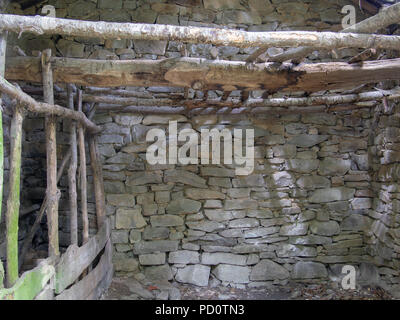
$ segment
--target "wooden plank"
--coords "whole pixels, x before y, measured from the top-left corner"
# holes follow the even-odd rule
[[[55,291],[58,295],[66,288],[73,283],[92,262],[99,253],[104,247],[109,238],[110,232],[109,224],[106,219],[101,228],[97,234],[89,240],[86,244],[81,247],[74,245],[69,246],[66,252],[62,256],[56,268],[56,276]]]
[[[54,300],[55,295],[54,294],[54,287],[53,282],[52,284],[50,279],[50,283],[46,285],[43,289],[34,299],[35,300]]]
[[[55,274],[55,269],[50,258],[48,258],[40,263],[37,267],[30,271],[26,272],[19,278],[14,286],[8,289],[4,289],[0,290],[0,300],[32,300],[39,294],[49,281]]]
[[[106,278],[112,268],[111,260],[112,252],[112,248],[110,239],[108,239],[104,252],[98,264],[90,273],[77,283],[68,289],[56,296],[56,300],[84,300],[89,296],[94,298],[97,294],[93,294],[98,286],[102,284],[102,280]]]
[[[108,288],[109,288],[113,278],[113,274],[114,272],[112,264],[110,264],[107,274],[105,276],[98,285],[85,299],[86,300],[98,300],[101,296],[102,294],[106,292]]]
[[[191,87],[200,83],[203,90],[215,90],[230,91],[246,89],[251,90],[266,90],[270,92],[283,91],[303,91],[312,92],[353,87],[365,83],[373,83],[386,80],[400,80],[400,59],[396,59],[373,61],[367,61],[361,64],[349,64],[345,62],[333,62],[297,65],[285,64],[279,65],[272,63],[249,64],[241,61],[207,60],[199,58],[171,58],[160,60],[119,60],[115,61],[63,58],[52,57],[52,63],[55,82],[75,83],[81,85],[87,85],[103,87],[134,86],[154,86]],[[7,60],[6,67],[6,78],[15,81],[26,81],[40,83],[42,78],[38,74],[40,65],[38,58],[30,57],[15,57]]]

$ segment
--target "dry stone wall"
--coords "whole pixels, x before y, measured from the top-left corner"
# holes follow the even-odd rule
[[[108,216],[111,220],[116,274],[143,274],[147,277],[193,284],[201,286],[222,284],[258,286],[296,281],[326,281],[339,278],[343,264],[356,265],[361,279],[366,282],[378,281],[380,277],[393,284],[398,282],[399,235],[398,194],[398,112],[396,108],[377,117],[371,109],[339,114],[296,114],[281,116],[183,116],[145,116],[121,113],[98,114],[94,120],[103,128],[99,141],[104,173]],[[55,5],[57,17],[96,20],[233,28],[251,31],[298,30],[341,30],[341,8],[353,1],[305,1],[251,0],[246,1],[204,0],[176,1],[112,0],[71,1],[52,0],[24,10],[13,4],[9,12],[30,15],[39,14],[44,4]],[[152,128],[168,128],[168,120],[177,120],[180,128],[192,128],[198,131],[202,128],[255,128],[255,170],[250,176],[238,177],[231,166],[201,165],[149,165],[144,158],[148,145],[145,141],[146,133]],[[158,59],[180,57],[184,54],[179,43],[89,39],[53,36],[34,36],[24,33],[19,40],[11,34],[8,55],[14,54],[13,45],[17,44],[29,55],[36,55],[40,50],[51,48],[56,56],[97,59]],[[41,202],[45,186],[45,154],[42,121],[29,119],[24,125],[29,134],[23,147],[25,160],[24,199],[37,203]],[[187,56],[212,59],[245,60],[256,48],[215,47],[202,44],[188,44]],[[69,245],[68,202],[65,176],[61,181],[62,197],[60,205],[60,244]],[[165,97],[172,93],[182,94],[184,89],[148,87],[125,89],[142,92],[150,97]],[[61,156],[68,146],[68,123],[60,122],[58,139]],[[90,226],[95,231],[94,198],[88,165]],[[331,61],[331,53],[320,51],[309,56],[311,61]],[[336,51],[336,60],[346,60],[358,51],[345,49]],[[204,92],[190,90],[189,97],[202,98]],[[221,97],[222,91],[209,91],[209,98]],[[268,54],[280,53],[282,49],[269,48]],[[367,17],[357,11],[357,22]],[[263,92],[252,92],[251,97],[260,97]],[[232,92],[232,96],[239,96],[240,92]]]

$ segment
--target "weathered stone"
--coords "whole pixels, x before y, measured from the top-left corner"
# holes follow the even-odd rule
[[[69,5],[68,8],[68,15],[71,17],[82,17],[91,14],[96,8],[96,4],[92,2],[80,0]]]
[[[253,218],[257,218],[264,219],[273,218],[274,216],[271,210],[269,209],[259,209],[255,210],[247,210],[247,216]]]
[[[135,272],[138,268],[139,264],[137,260],[138,259],[130,258],[116,258],[118,259],[113,259],[113,263],[114,269],[115,271],[130,272]]]
[[[185,116],[181,115],[148,115],[146,116],[145,116],[142,123],[144,124],[142,125],[162,124],[167,124],[171,121],[183,122],[187,121],[187,118]]]
[[[169,229],[166,227],[152,227],[148,226],[144,229],[143,234],[143,239],[146,240],[158,240],[167,239],[169,236]]]
[[[148,280],[159,281],[165,281],[172,280],[173,278],[172,272],[170,267],[168,264],[164,264],[166,265],[156,266],[146,267],[144,271],[145,276]]]
[[[143,116],[141,115],[130,115],[120,114],[115,116],[115,121],[117,124],[126,126],[130,127],[137,124],[141,123]]]
[[[364,209],[368,209],[372,207],[372,199],[368,198],[356,198],[351,201],[351,205],[354,210]]]
[[[294,223],[296,224],[285,225],[281,227],[280,231],[280,235],[289,236],[295,236],[306,235],[308,231],[308,223]]]
[[[221,223],[214,221],[207,221],[203,220],[205,221],[193,222],[186,222],[186,225],[190,228],[196,230],[198,230],[208,232],[213,232],[219,230],[221,230],[225,228],[225,225]]]
[[[245,7],[242,6],[240,0],[204,0],[204,5],[205,9],[221,10],[222,9],[230,9],[245,10]]]
[[[134,43],[134,48],[136,52],[136,53],[143,54],[165,55],[166,45],[167,47],[167,41],[155,41],[141,40],[137,39],[133,41]]]
[[[165,214],[167,215],[155,215],[150,217],[150,222],[153,228],[154,227],[165,227],[180,226],[184,224],[184,221],[181,216]]]
[[[141,239],[141,237],[142,233],[140,231],[136,230],[134,230],[132,229],[129,234],[129,242],[131,243],[135,243],[140,241]]]
[[[79,58],[83,58],[84,56],[84,51],[85,45],[83,44],[68,40],[62,39],[60,39],[57,44],[56,46],[59,51],[60,49],[60,51],[64,57]]]
[[[270,260],[263,259],[254,266],[251,272],[250,276],[250,280],[255,281],[280,280],[289,278],[289,272],[285,268],[278,264]]]
[[[139,261],[141,265],[164,265],[166,260],[166,254],[164,253],[155,253],[153,254],[147,254],[139,255]]]
[[[290,199],[282,199],[276,200],[278,199],[272,199],[272,200],[260,202],[258,203],[260,207],[267,208],[278,208],[291,207],[292,204],[292,200]]]
[[[331,236],[337,234],[339,234],[340,230],[339,224],[335,221],[323,222],[317,221],[313,221],[310,225],[310,229],[313,234],[315,234],[325,236]]]
[[[325,113],[308,113],[310,114],[306,114],[302,115],[302,122],[307,123],[317,124],[324,125],[335,125],[337,120],[337,116],[333,114]]]
[[[207,265],[217,265],[223,263],[224,263],[232,265],[246,265],[247,257],[244,255],[239,255],[230,253],[222,252],[218,252],[212,253],[206,252],[202,254],[201,259],[201,263]]]
[[[344,187],[340,187],[336,188],[317,189],[312,195],[309,200],[312,203],[324,203],[336,201],[341,201],[348,200],[354,197],[355,191],[355,189],[348,188]]]
[[[107,203],[108,203],[114,206],[118,206],[133,207],[135,204],[135,197],[129,194],[108,194],[107,197]]]
[[[292,274],[292,278],[295,279],[305,279],[322,278],[326,278],[328,274],[326,269],[324,265],[322,263],[310,262],[297,262],[294,266]]]
[[[226,200],[225,202],[224,209],[227,210],[232,210],[251,209],[256,209],[258,206],[258,204],[256,200],[244,199],[236,199],[232,200]]]
[[[179,268],[175,277],[175,280],[182,283],[186,283],[195,285],[200,286],[208,286],[208,282],[211,268],[208,266],[200,265],[196,264],[198,265],[190,265],[180,269]]]
[[[250,197],[250,188],[233,188],[228,190],[228,196],[232,198],[246,198]]]
[[[206,188],[206,180],[193,173],[189,172],[185,170],[167,170],[164,174],[164,179],[166,183],[171,182],[184,184],[199,188]]]
[[[138,255],[141,254],[145,254],[158,252],[162,252],[177,251],[178,249],[179,241],[169,240],[157,240],[155,241],[141,241],[134,244],[133,253]]]
[[[179,250],[181,251],[170,252],[169,255],[168,262],[174,264],[195,264],[200,262],[199,253],[195,251],[183,250]]]
[[[303,176],[299,178],[296,182],[296,183],[300,188],[305,189],[309,189],[326,188],[330,187],[330,181],[328,178],[320,176],[313,175],[311,176]]]
[[[245,217],[247,212],[243,211],[227,211],[220,209],[215,209],[213,210],[204,210],[204,214],[205,214],[207,218],[213,221],[217,221],[220,222],[235,219],[240,219]]]
[[[223,206],[221,201],[219,200],[206,200],[204,204],[204,208],[222,208]]]
[[[328,139],[330,137],[327,135],[317,135],[301,134],[289,139],[288,143],[291,144],[296,145],[294,146],[305,148],[309,148],[322,142]]]
[[[127,243],[129,242],[128,237],[128,232],[124,230],[113,230],[111,234],[112,243],[116,244],[121,243]]]
[[[211,186],[218,186],[224,188],[231,188],[232,186],[231,180],[228,178],[224,178],[210,177],[208,181],[208,184]]]
[[[233,186],[233,187],[237,188],[250,187],[261,187],[265,186],[265,182],[263,176],[260,174],[254,174],[234,179],[232,180]]]
[[[140,209],[124,209],[118,208],[116,214],[116,229],[120,229],[141,228],[147,225],[147,224],[142,215]]]
[[[326,237],[315,235],[308,235],[306,236],[290,237],[289,242],[292,244],[299,245],[303,245],[330,244],[332,243],[332,238],[330,237]]]
[[[296,155],[296,147],[297,146],[288,144],[286,145],[281,145],[272,147],[274,157],[283,158],[294,158]]]
[[[332,176],[336,176],[334,175],[340,176],[344,175],[350,170],[351,166],[351,160],[347,160],[331,158],[325,158],[320,164],[318,171],[318,174],[323,175]]]
[[[199,212],[199,211],[201,207],[201,202],[193,200],[187,199],[175,199],[177,200],[172,200],[168,205],[166,209],[167,213],[172,214],[190,214]]]
[[[233,169],[229,169],[221,167],[216,167],[204,166],[199,170],[201,170],[201,174],[202,176],[221,177],[235,177],[235,172]]]
[[[369,229],[370,229],[372,221],[371,218],[358,214],[351,214],[351,215],[347,217],[342,221],[340,225],[340,229],[344,231],[365,231]]]
[[[281,172],[274,172],[268,180],[269,181],[268,185],[273,188],[282,187],[292,186],[294,183],[295,178],[288,172],[284,171],[279,171]]]
[[[290,257],[313,257],[317,256],[317,252],[316,248],[312,247],[300,246],[289,244],[284,244],[279,247],[276,252],[277,256],[281,258]]]
[[[318,168],[320,161],[318,160],[314,160],[294,159],[290,159],[286,161],[287,165],[287,170],[293,171],[299,173],[310,173]]]
[[[345,152],[355,152],[359,150],[366,150],[367,148],[367,142],[366,140],[358,139],[354,139],[350,140],[344,140],[340,141],[339,146],[339,151],[344,153]]]
[[[228,225],[228,228],[250,228],[257,227],[259,226],[259,222],[257,219],[253,218],[242,218],[244,219],[239,219],[230,221]]]
[[[129,176],[127,177],[126,184],[128,186],[134,186],[143,185],[151,183],[156,183],[154,184],[162,183],[162,175],[156,172],[134,172]]]
[[[250,268],[248,267],[238,266],[226,264],[219,264],[212,272],[219,280],[234,283],[245,283],[243,284],[249,283]]]
[[[189,189],[185,189],[185,196],[191,199],[197,200],[210,199],[225,199],[225,195],[221,192],[208,189],[194,188],[187,188]]]
[[[257,228],[249,230],[244,231],[243,236],[245,238],[255,238],[268,236],[275,233],[278,233],[280,228],[278,227],[270,227],[266,228],[260,227],[261,228]]]

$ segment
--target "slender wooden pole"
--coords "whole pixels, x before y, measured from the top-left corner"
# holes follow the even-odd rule
[[[20,269],[24,261],[26,254],[30,247],[32,243],[33,238],[39,226],[44,215],[45,210],[47,209],[48,201],[47,194],[46,194],[43,201],[38,214],[32,227],[28,235],[25,239],[23,245],[19,259],[19,269]],[[65,168],[67,164],[71,157],[71,146],[63,158],[63,159],[57,173],[57,184],[62,176]]]
[[[56,116],[47,116],[45,120],[46,142],[47,164],[47,190],[46,190],[48,201],[47,212],[47,216],[49,240],[49,257],[55,257],[59,256],[58,216],[58,202],[60,193],[57,187],[57,160],[56,137]],[[42,74],[43,78],[44,100],[47,103],[54,105],[53,83],[50,59],[52,50],[48,49],[42,52]]]
[[[7,287],[12,287],[18,278],[18,226],[20,202],[20,183],[21,161],[22,128],[23,118],[23,109],[18,105],[15,109],[11,124],[10,133],[11,144],[9,190],[7,202],[6,221],[6,249],[7,255],[6,268],[7,274],[6,283]]]
[[[87,198],[87,183],[86,160],[85,142],[84,135],[84,129],[81,124],[78,124],[78,138],[79,152],[79,156],[80,180],[81,207],[82,217],[82,223],[83,227],[82,238],[83,245],[88,241],[89,237],[89,223],[88,219]],[[78,89],[78,111],[82,111],[82,91]]]
[[[2,113],[1,104],[2,106],[1,95],[0,97],[0,222],[1,220],[2,203],[3,195],[3,174],[4,170],[3,139]],[[4,76],[5,70],[5,58],[7,39],[7,32],[2,32],[4,33],[0,33],[0,76]],[[0,288],[4,287],[4,270],[3,265],[0,259]]]
[[[89,139],[89,149],[91,161],[91,165],[93,173],[93,179],[95,195],[96,204],[97,226],[99,228],[101,227],[104,221],[106,215],[105,204],[104,186],[103,181],[102,169],[100,161],[98,152],[96,136],[92,134]]]
[[[71,155],[71,159],[68,171],[69,198],[70,206],[70,222],[71,244],[78,244],[78,225],[77,192],[76,183],[77,161],[77,144],[76,125],[76,121],[71,121],[70,128],[70,139]],[[73,87],[69,84],[67,87],[68,105],[69,109],[74,110],[74,98]]]

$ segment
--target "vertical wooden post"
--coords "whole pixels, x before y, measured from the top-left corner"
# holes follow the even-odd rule
[[[46,140],[47,168],[47,186],[46,193],[48,201],[47,212],[47,216],[49,240],[49,256],[54,257],[59,256],[58,218],[58,202],[60,194],[57,185],[57,161],[56,138],[56,117],[52,116],[46,116],[45,122]],[[41,62],[42,66],[42,77],[44,97],[44,101],[50,104],[54,104],[53,79],[50,60],[52,50],[48,49],[42,52]]]
[[[86,157],[84,133],[84,129],[81,124],[78,124],[78,138],[79,152],[79,156],[80,166],[79,164],[80,172],[80,186],[82,219],[83,231],[82,235],[83,239],[83,245],[87,242],[89,238],[89,223],[88,219],[87,198],[87,184],[86,161]],[[78,89],[78,111],[82,111],[82,91]]]
[[[0,96],[0,222],[1,220],[2,203],[3,195],[3,182],[4,162],[3,139],[2,113],[1,104],[2,106],[1,94]],[[4,77],[5,67],[5,58],[7,38],[7,32],[2,32],[4,33],[0,33],[0,75]],[[0,259],[0,288],[4,287],[3,286],[4,280],[4,269],[2,263]],[[1,13],[1,7],[0,10]]]
[[[68,171],[69,198],[70,206],[70,220],[71,244],[78,244],[78,233],[77,192],[76,183],[77,161],[77,144],[76,125],[76,121],[71,121],[70,128],[70,139],[71,155],[71,159]],[[68,107],[74,111],[74,96],[73,89],[72,85],[68,84],[67,89]]]
[[[2,113],[2,107],[1,93],[0,95],[0,222],[1,220],[2,204],[3,196],[4,162],[3,139]],[[3,33],[0,33],[0,76],[4,77],[5,69],[6,48],[7,42],[7,38],[8,32],[4,31]],[[4,269],[1,259],[0,262],[0,288],[4,287]],[[6,7],[8,4],[8,0],[0,0],[0,13],[4,12]]]
[[[6,267],[7,274],[6,283],[7,287],[13,286],[18,278],[18,226],[20,202],[20,183],[21,161],[22,126],[23,118],[22,108],[18,105],[15,109],[11,124],[10,133],[10,165],[9,192],[7,201],[6,222],[6,252],[7,256]]]
[[[102,168],[98,152],[96,136],[92,134],[89,139],[89,149],[91,161],[91,166],[93,173],[93,177],[94,189],[95,193],[96,207],[97,225],[98,229],[101,227],[105,219],[106,214],[105,203],[104,186],[103,181]]]

